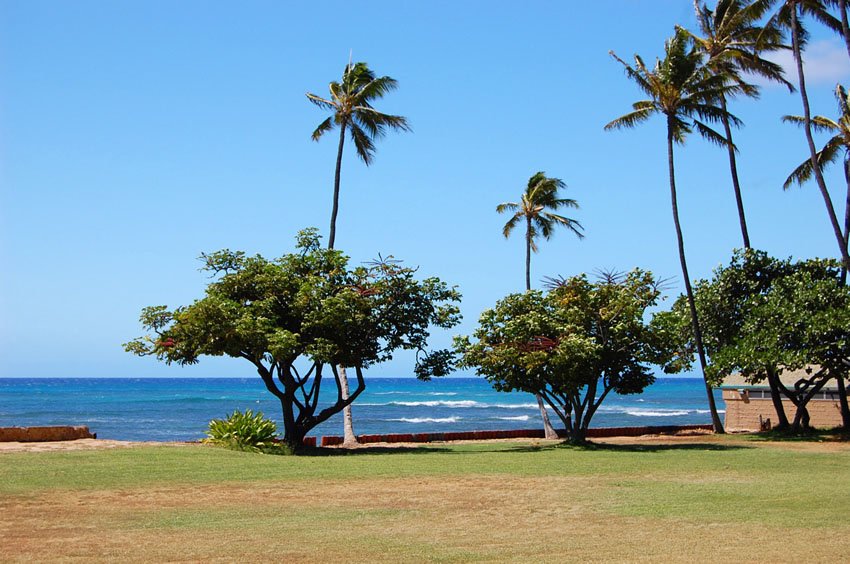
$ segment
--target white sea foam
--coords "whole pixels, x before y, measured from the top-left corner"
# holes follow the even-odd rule
[[[372,395],[412,395],[416,392],[402,391],[389,391],[385,392],[376,392]],[[419,393],[419,395],[434,396],[455,396],[459,394],[456,392],[425,392],[423,393]]]
[[[462,418],[456,417],[449,417],[447,418],[408,418],[388,419],[387,421],[399,422],[412,423],[416,424],[421,423],[455,423]]]
[[[417,407],[421,406],[428,407],[439,407],[460,408],[483,407],[486,405],[472,400],[460,400],[456,401],[448,400],[430,400],[428,401],[414,401],[408,402],[404,401],[392,402],[387,405],[391,405],[409,407]]]
[[[625,409],[624,412],[629,415],[640,417],[660,417],[681,416],[686,415],[690,412],[686,410],[656,409],[657,410],[647,409],[633,408],[635,409]]]
[[[537,405],[533,403],[511,404],[489,404],[471,400],[429,400],[427,401],[396,401],[385,404],[360,404],[363,405],[375,405],[411,407],[434,407],[457,408],[485,408],[508,409],[537,409]]]
[[[529,415],[523,415],[519,416],[497,417],[496,419],[500,420],[509,421],[527,421],[531,418],[530,417]]]

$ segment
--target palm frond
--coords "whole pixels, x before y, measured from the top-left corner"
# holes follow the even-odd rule
[[[505,238],[509,238],[510,235],[522,216],[522,215],[518,213],[513,215],[504,226],[502,232]]]
[[[388,93],[398,88],[398,82],[394,79],[388,76],[384,76],[370,81],[359,90],[357,98],[357,103],[367,102],[373,100],[382,98]]]
[[[841,130],[839,124],[830,119],[823,116],[815,116],[810,119],[811,126],[813,131],[821,133],[829,133]],[[782,123],[787,123],[801,127],[806,125],[804,116],[786,115],[781,117]]]
[[[349,124],[349,129],[351,137],[355,145],[356,151],[360,159],[368,166],[372,162],[375,150],[375,146],[372,140],[357,123],[353,122]]]
[[[573,232],[579,239],[583,239],[585,236],[582,232],[584,229],[580,222],[576,220],[555,214],[545,212],[541,215],[548,220],[552,226],[556,224],[567,228]]]
[[[320,139],[323,134],[331,130],[335,127],[335,123],[334,116],[330,116],[322,122],[319,125],[314,131],[311,136],[312,140],[317,141]]]
[[[506,211],[515,211],[519,209],[520,205],[514,202],[505,202],[497,205],[496,210],[498,213],[503,213]]]
[[[820,152],[816,153],[818,167],[822,170],[829,164],[834,162],[840,154],[843,148],[847,155],[847,148],[843,146],[839,137],[836,136],[828,142]],[[783,189],[787,190],[795,184],[801,186],[812,178],[813,169],[810,159],[806,159],[792,172],[783,184]]]
[[[705,139],[714,144],[725,147],[729,145],[728,139],[707,125],[694,118],[693,123],[698,133]],[[734,145],[732,145],[733,149],[737,152],[737,150]]]
[[[639,124],[648,120],[652,115],[658,111],[653,102],[649,102],[652,106],[643,106],[638,109],[613,120],[604,126],[604,130],[622,129],[627,128],[632,128]],[[637,107],[638,103],[632,106]]]
[[[321,108],[326,110],[335,111],[337,108],[334,102],[327,100],[316,95],[311,93],[306,93],[306,96],[310,102]]]

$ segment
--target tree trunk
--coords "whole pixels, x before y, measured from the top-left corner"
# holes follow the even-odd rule
[[[789,425],[789,422],[783,406],[779,388],[777,381],[778,375],[773,368],[767,370],[767,377],[771,395],[771,399],[777,416],[778,423],[776,428],[783,431],[788,429]]]
[[[842,34],[849,57],[850,55],[850,24],[848,24],[847,7],[846,0],[839,0],[839,9],[840,17],[842,28]]]
[[[345,134],[347,124],[344,119],[340,126],[340,134],[335,173],[333,199],[328,244],[329,249],[334,249],[336,234],[336,222],[338,213],[341,171]],[[359,444],[353,429],[353,418],[351,405],[347,405],[343,410],[344,430],[344,445],[349,446]],[[349,387],[345,366],[339,365],[337,375],[341,389],[342,399],[347,400],[349,396]]]
[[[806,89],[804,71],[799,42],[798,34],[797,5],[792,8],[791,23],[792,47],[798,74],[799,88],[804,110],[804,129],[810,154],[810,161],[816,181],[824,201],[831,224],[838,244],[841,257],[845,268],[850,268],[850,257],[841,227],[838,221],[833,204],[817,159],[817,151],[814,143],[811,124],[811,113]]]
[[[839,402],[842,419],[842,428],[846,431],[850,431],[850,407],[848,407],[847,389],[844,380],[844,375],[840,374],[836,377],[837,383],[837,392],[839,396]]]
[[[696,347],[701,368],[714,430],[715,433],[725,433],[718,414],[712,389],[706,378],[706,362],[701,331],[699,324],[695,302],[686,262],[683,238],[679,219],[675,178],[673,144],[673,127],[672,118],[668,115],[667,122],[667,140],[669,179],[671,194],[672,211],[678,246],[679,256],[690,312]]]
[[[845,153],[844,168],[844,172],[846,188],[845,201],[844,236],[844,242],[846,247],[850,241],[850,152]],[[846,264],[842,264],[841,275],[841,283],[846,285],[848,269]]]
[[[344,432],[343,446],[351,446],[359,444],[354,431],[351,404],[343,408]],[[345,367],[340,365],[338,368],[338,376],[341,388],[342,399],[346,401],[349,397],[349,386]]]
[[[738,175],[735,151],[732,138],[732,132],[727,113],[727,108],[725,96],[721,94],[720,99],[721,105],[723,112],[722,119],[726,136],[732,183],[738,211],[739,221],[743,239],[743,244],[745,249],[751,248],[746,221]]]
[[[543,399],[540,394],[535,394],[543,423],[544,429],[544,435],[546,439],[558,439],[559,437],[558,433],[554,430],[547,412]]]
[[[525,275],[526,283],[526,291],[531,290],[530,274],[531,254],[531,218],[527,216],[526,249]]]
[[[540,394],[535,394],[544,429],[544,435],[546,439],[558,439],[559,435],[554,429],[552,425],[545,406],[544,401]],[[530,273],[531,253],[531,218],[527,216],[526,247],[526,290],[531,291]]]
[[[328,244],[329,250],[334,248],[336,233],[336,223],[338,212],[340,185],[341,166],[342,162],[345,134],[347,124],[344,119],[340,126],[340,135],[338,149],[338,154],[336,164],[332,208]]]

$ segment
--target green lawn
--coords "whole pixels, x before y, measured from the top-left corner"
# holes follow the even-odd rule
[[[207,447],[143,447],[90,451],[0,454],[0,536],[3,540],[3,560],[221,560],[378,561],[580,561],[595,560],[838,561],[850,553],[850,487],[850,449],[847,444],[786,444],[708,438],[704,442],[670,445],[636,443],[585,449],[498,442],[285,457],[233,452]]]

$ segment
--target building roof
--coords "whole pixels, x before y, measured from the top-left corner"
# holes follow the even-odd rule
[[[769,386],[766,380],[755,384],[747,383],[744,378],[740,373],[735,373],[726,377],[723,381],[717,388],[721,389],[762,390],[768,390]],[[810,366],[811,373],[808,373],[805,368],[797,370],[785,370],[780,376],[781,381],[787,388],[793,388],[795,383],[801,379],[811,377],[817,370],[818,366]],[[836,380],[832,379],[822,388],[822,391],[832,391],[837,390],[837,384]],[[845,386],[850,390],[850,380],[845,379]]]

